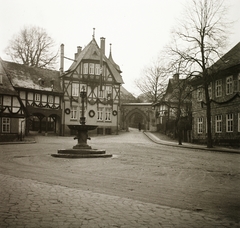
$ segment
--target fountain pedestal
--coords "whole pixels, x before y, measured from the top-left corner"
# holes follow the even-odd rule
[[[96,129],[98,127],[95,125],[87,125],[83,124],[81,125],[68,125],[68,127],[72,130],[76,130],[77,132],[77,136],[73,139],[77,139],[77,144],[71,149],[59,149],[57,154],[52,154],[51,156],[55,157],[70,158],[93,158],[100,157],[104,158],[113,156],[110,154],[106,154],[106,150],[93,149],[87,144],[87,140],[91,138],[88,137],[88,131]]]

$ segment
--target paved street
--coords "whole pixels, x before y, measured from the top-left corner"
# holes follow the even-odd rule
[[[119,135],[93,137],[89,143],[93,148],[106,149],[107,153],[113,154],[113,158],[79,159],[68,159],[54,158],[49,155],[61,148],[69,148],[76,144],[72,137],[54,137],[36,136],[37,144],[0,145],[0,179],[1,183],[0,194],[1,199],[0,210],[0,227],[239,227],[240,203],[239,154],[234,154],[176,148],[157,144],[148,139],[142,132],[132,130],[128,132],[123,132]]]

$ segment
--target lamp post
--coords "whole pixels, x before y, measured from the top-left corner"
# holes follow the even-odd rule
[[[85,86],[82,86],[80,94],[81,99],[82,109],[80,120],[80,124],[83,125],[85,125],[86,121],[86,118],[84,116],[84,101],[86,97],[87,93],[85,90]]]

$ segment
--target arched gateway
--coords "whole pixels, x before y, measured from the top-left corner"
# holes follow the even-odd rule
[[[129,127],[138,128],[140,124],[140,126],[142,130],[156,131],[156,129],[155,116],[154,118],[155,113],[152,107],[152,103],[123,103],[121,106],[121,122],[120,120],[121,125],[121,129],[126,130],[128,130]]]

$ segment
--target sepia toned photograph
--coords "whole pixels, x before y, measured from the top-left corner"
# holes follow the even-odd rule
[[[240,228],[240,27],[239,0],[103,0],[20,0],[0,0],[0,186],[0,228],[182,228]]]

